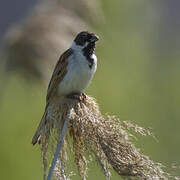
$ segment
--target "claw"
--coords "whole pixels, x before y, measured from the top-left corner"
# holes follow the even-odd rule
[[[82,100],[84,101],[86,98],[86,94],[85,93],[81,93]]]

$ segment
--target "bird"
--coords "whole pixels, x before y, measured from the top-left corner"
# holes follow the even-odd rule
[[[45,111],[38,127],[32,139],[32,143],[34,146],[37,142],[40,143],[40,139],[41,129],[44,124],[47,120],[46,119],[48,116],[48,112],[50,108],[55,102],[60,101],[64,97],[69,99],[82,100],[81,97],[85,96],[84,92],[90,83],[96,71],[97,67],[97,58],[95,54],[95,50],[96,42],[100,39],[96,34],[86,31],[82,31],[77,35],[71,45],[60,57],[58,61],[55,66],[53,73],[48,86],[46,100],[46,104]]]

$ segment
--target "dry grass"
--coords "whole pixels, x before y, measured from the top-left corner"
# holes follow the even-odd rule
[[[164,167],[159,163],[150,160],[148,156],[143,155],[135,146],[132,142],[133,137],[129,130],[130,129],[143,135],[151,135],[150,131],[131,123],[130,121],[121,121],[115,116],[102,115],[96,102],[93,98],[87,96],[84,100],[80,102],[63,99],[60,103],[55,105],[55,116],[52,116],[43,128],[41,132],[41,146],[43,158],[44,172],[44,179],[46,178],[47,172],[47,168],[54,153],[67,112],[70,112],[70,122],[64,142],[54,174],[55,179],[71,179],[67,177],[66,170],[67,153],[68,147],[72,147],[71,151],[74,153],[74,161],[80,176],[84,180],[87,178],[88,163],[90,158],[85,155],[88,153],[92,155],[101,167],[107,180],[111,178],[111,169],[114,169],[122,179],[147,179],[152,180],[157,179],[179,179],[178,177],[174,177],[164,171]],[[73,143],[66,143],[71,142]]]

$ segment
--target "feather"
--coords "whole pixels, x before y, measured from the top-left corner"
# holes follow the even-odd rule
[[[59,60],[56,65],[52,76],[50,82],[48,86],[46,101],[48,104],[51,99],[55,99],[52,97],[58,94],[57,93],[58,86],[61,81],[64,77],[67,72],[67,69],[66,68],[68,64],[68,61],[67,60],[70,55],[72,55],[73,51],[72,49],[69,49],[63,53],[59,59]]]
[[[42,118],[34,135],[32,139],[32,144],[35,145],[38,141],[40,144],[41,132],[42,129],[45,125],[47,120],[48,108],[51,104],[52,105],[57,98],[58,96],[57,89],[58,91],[58,86],[61,81],[64,77],[67,71],[66,66],[67,68],[68,63],[67,58],[72,55],[73,51],[72,49],[68,49],[61,55],[56,65],[52,76],[49,84],[48,87],[46,99],[46,106],[45,111]]]

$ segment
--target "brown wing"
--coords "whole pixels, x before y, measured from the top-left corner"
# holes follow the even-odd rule
[[[45,111],[42,118],[34,135],[32,139],[32,144],[35,145],[39,140],[41,136],[41,131],[44,126],[45,126],[47,111],[47,109],[49,105],[55,96],[57,91],[58,86],[60,82],[63,78],[65,75],[67,70],[66,69],[68,62],[67,63],[67,58],[71,55],[73,51],[70,49],[69,49],[63,53],[59,59],[59,60],[56,65],[52,76],[49,84],[48,87],[46,101],[46,106]]]
[[[52,76],[50,82],[48,86],[46,101],[48,103],[56,93],[57,91],[58,86],[60,82],[64,77],[67,71],[66,66],[67,68],[68,61],[67,63],[67,59],[72,53],[73,52],[72,49],[69,49],[63,53],[59,59],[59,60],[56,65]]]

